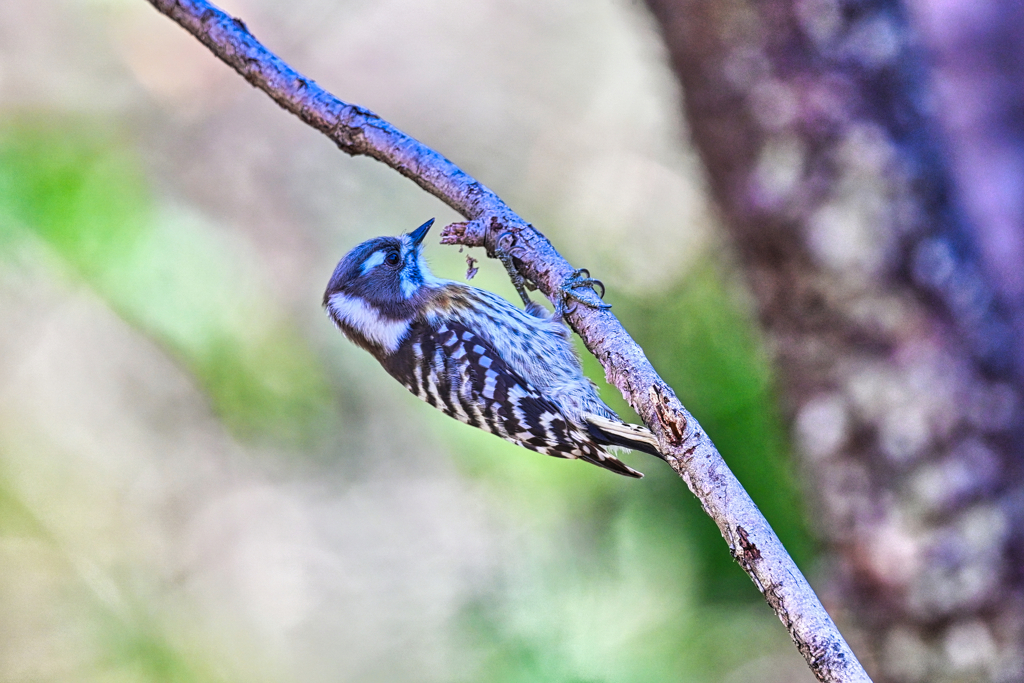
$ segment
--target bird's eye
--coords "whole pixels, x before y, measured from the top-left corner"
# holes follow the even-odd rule
[[[397,251],[391,251],[386,255],[384,260],[387,265],[392,267],[397,266],[400,262],[400,257]]]

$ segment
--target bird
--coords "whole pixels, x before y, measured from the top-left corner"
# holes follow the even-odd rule
[[[525,448],[554,457],[583,460],[624,476],[639,478],[644,474],[626,465],[608,449],[614,447],[637,450],[662,458],[656,438],[646,427],[627,423],[599,398],[595,384],[583,374],[582,363],[572,344],[561,302],[553,314],[531,300],[517,283],[526,308],[521,309],[500,296],[471,285],[434,276],[423,258],[423,244],[434,218],[407,234],[372,238],[356,246],[339,261],[324,292],[323,305],[329,317],[348,339],[371,354],[386,371],[416,396],[459,421],[482,429]],[[577,273],[565,287],[598,283]],[[507,252],[500,251],[504,264],[514,274]]]

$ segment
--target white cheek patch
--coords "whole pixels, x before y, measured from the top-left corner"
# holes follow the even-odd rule
[[[396,351],[407,334],[410,326],[410,321],[404,320],[388,320],[382,317],[380,313],[360,299],[351,298],[342,293],[336,293],[329,298],[328,307],[334,316],[359,332],[368,340],[380,345],[389,353]]]
[[[383,263],[385,258],[385,250],[379,250],[375,252],[368,258],[364,262],[361,268],[361,274],[365,274],[369,271]]]

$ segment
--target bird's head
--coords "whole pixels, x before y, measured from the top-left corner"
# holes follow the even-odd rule
[[[325,291],[323,303],[329,314],[349,337],[364,346],[378,345],[389,351],[396,348],[416,313],[416,306],[425,287],[437,281],[427,267],[421,255],[423,240],[435,219],[430,219],[413,232],[396,237],[383,236],[371,239],[357,246],[344,256],[338,264]]]

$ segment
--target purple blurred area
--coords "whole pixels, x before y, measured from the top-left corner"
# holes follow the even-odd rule
[[[1024,339],[1024,214],[1024,87],[1020,86],[1024,63],[1024,6],[1011,0],[995,0],[980,3],[961,0],[912,0],[909,4],[930,62],[935,114],[941,130],[958,199],[976,236],[994,286],[1017,324],[1018,338]]]

